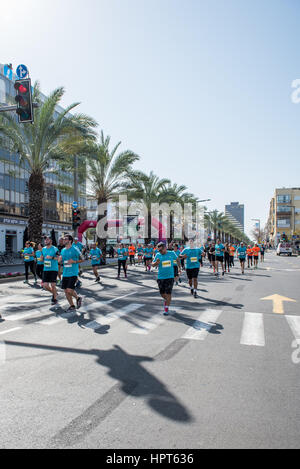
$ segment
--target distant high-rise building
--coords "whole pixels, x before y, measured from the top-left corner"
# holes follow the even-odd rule
[[[239,203],[240,202],[231,202],[230,205],[226,205],[225,208],[225,214],[235,226],[243,232],[244,232],[244,205]]]

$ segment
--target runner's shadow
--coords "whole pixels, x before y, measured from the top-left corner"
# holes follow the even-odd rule
[[[183,322],[186,325],[195,329],[196,330],[207,330],[209,333],[214,334],[221,334],[220,330],[221,331],[225,329],[224,328],[222,324],[210,322],[208,323],[203,322],[200,320],[196,320],[184,315],[180,313],[176,313],[171,316],[170,317],[170,321],[174,319],[179,322]]]
[[[104,350],[94,349],[90,350],[58,346],[45,345],[11,341],[6,341],[6,346],[37,349],[70,354],[69,353],[95,356],[98,364],[108,369],[108,375],[121,384],[121,391],[126,395],[145,400],[150,408],[167,419],[185,424],[193,422],[193,417],[182,403],[168,389],[166,385],[142,366],[142,362],[155,362],[154,358],[147,356],[131,355],[120,347],[116,345],[110,350]]]

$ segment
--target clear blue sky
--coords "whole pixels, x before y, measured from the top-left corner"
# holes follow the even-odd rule
[[[61,85],[66,87],[65,105],[77,100],[83,103],[79,109],[97,119],[105,133],[142,156],[138,167],[147,172],[151,171],[185,185],[200,198],[212,198],[209,208],[223,210],[226,203],[237,200],[245,204],[247,232],[252,228],[251,218],[261,217],[263,224],[267,218],[269,203],[275,187],[300,186],[300,106],[291,102],[291,82],[300,77],[300,0],[50,0],[31,0],[10,2],[6,0],[0,6],[1,24],[0,36],[1,50],[1,62],[24,63],[30,67],[32,79],[40,79],[42,90],[46,93]],[[23,29],[25,40],[21,40]]]

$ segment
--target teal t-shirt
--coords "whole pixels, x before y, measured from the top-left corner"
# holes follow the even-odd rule
[[[186,264],[186,268],[189,269],[200,268],[200,264],[199,260],[201,257],[201,253],[199,248],[185,248],[181,253],[181,255],[187,255]]]
[[[128,250],[125,248],[119,248],[117,251],[118,255],[118,259],[123,261],[126,260],[127,260],[128,254]]]
[[[176,262],[177,258],[176,254],[172,251],[167,251],[167,253],[165,254],[157,253],[155,257],[154,262],[156,262],[159,258],[160,262],[158,268],[158,279],[161,280],[170,279],[174,278],[174,261]]]
[[[240,247],[237,249],[238,255],[239,258],[241,259],[245,259],[246,257],[247,248],[244,246],[245,247]]]
[[[77,248],[72,245],[70,249],[64,248],[61,253],[63,264],[63,277],[77,277],[79,272],[79,264],[68,264],[68,260],[73,260],[78,261],[80,258],[80,252]]]
[[[221,242],[220,244],[216,244],[215,247],[215,255],[221,257],[225,256],[224,255],[224,251],[221,250],[225,249],[225,247]]]
[[[100,258],[102,255],[102,251],[98,248],[90,250],[90,254],[92,263],[92,265],[100,265]]]
[[[147,259],[151,259],[153,255],[153,248],[145,248],[144,251],[144,257]]]
[[[40,250],[36,251],[37,266],[38,265],[43,265],[44,262],[41,260],[42,252],[43,251],[38,251]]]
[[[78,242],[76,243],[78,244],[74,243],[73,246],[79,250],[81,252],[83,250],[83,246],[82,243]]]
[[[51,248],[44,247],[42,250],[42,254],[44,259],[44,271],[51,271],[58,272],[58,261],[56,260],[50,259],[46,259],[47,256],[55,257],[58,255],[58,251],[57,247],[53,246],[49,247]]]
[[[177,259],[179,257],[181,253],[179,249],[177,251],[173,251]],[[178,261],[174,259],[174,266],[178,266],[177,262]]]
[[[28,255],[30,254],[34,254],[34,251],[32,247],[28,247],[30,248],[25,248],[23,253],[24,257],[24,261],[26,262],[30,262],[34,260],[34,257]]]

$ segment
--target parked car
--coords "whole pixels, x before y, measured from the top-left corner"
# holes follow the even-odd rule
[[[285,254],[291,256],[292,256],[292,248],[290,244],[288,243],[286,243],[280,242],[277,248],[277,255],[280,256],[281,254]]]

